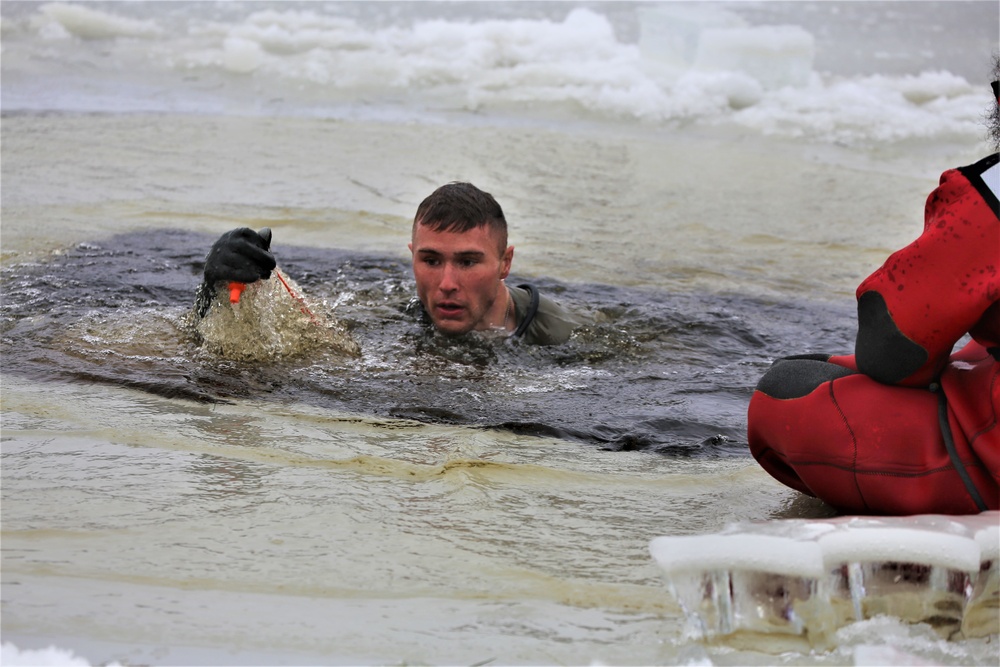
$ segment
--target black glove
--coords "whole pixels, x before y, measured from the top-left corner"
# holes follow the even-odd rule
[[[232,281],[246,283],[251,283],[261,279],[268,279],[276,265],[274,257],[269,251],[271,240],[271,230],[263,227],[259,232],[243,227],[225,233],[214,244],[208,254],[205,265],[204,276],[206,285],[213,285],[221,281]]]

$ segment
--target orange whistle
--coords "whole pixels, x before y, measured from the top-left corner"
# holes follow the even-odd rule
[[[229,299],[232,304],[238,303],[242,293],[246,287],[246,283],[236,282],[229,282]]]

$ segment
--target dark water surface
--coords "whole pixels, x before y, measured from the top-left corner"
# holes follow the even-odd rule
[[[643,450],[681,456],[746,456],[745,408],[756,380],[776,356],[812,351],[849,352],[853,338],[853,306],[808,301],[777,303],[735,294],[679,294],[599,284],[570,284],[512,275],[511,284],[528,281],[588,320],[566,345],[538,348],[475,335],[449,340],[420,323],[412,308],[413,283],[408,262],[396,257],[289,246],[274,248],[282,269],[297,281],[316,309],[331,308],[363,350],[360,358],[347,358],[312,348],[297,355],[261,363],[224,359],[204,348],[189,316],[211,236],[186,231],[158,230],[126,233],[98,243],[82,243],[46,261],[5,266],[2,277],[3,370],[9,379],[20,374],[34,380],[110,384],[202,403],[252,398],[305,403],[343,413],[475,426],[574,440],[612,450]]]

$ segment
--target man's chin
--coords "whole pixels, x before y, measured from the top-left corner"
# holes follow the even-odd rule
[[[437,331],[445,335],[452,336],[457,336],[465,334],[472,330],[472,326],[465,320],[442,319],[437,319],[432,322]]]

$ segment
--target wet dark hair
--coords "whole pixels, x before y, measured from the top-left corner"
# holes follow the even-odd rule
[[[442,232],[466,232],[484,225],[499,234],[501,254],[507,247],[507,225],[502,209],[492,195],[467,182],[452,182],[438,188],[420,203],[414,219],[413,229],[414,233],[418,225],[424,225],[435,231]]]
[[[989,112],[986,115],[987,126],[995,150],[1000,151],[1000,101],[997,94],[1000,78],[1000,52],[993,53],[993,97]]]

